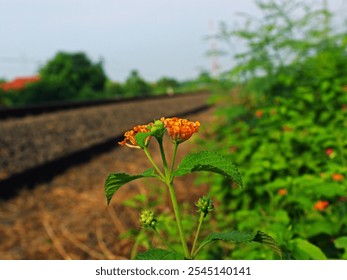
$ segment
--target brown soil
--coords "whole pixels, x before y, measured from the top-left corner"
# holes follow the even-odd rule
[[[138,212],[129,207],[123,205],[122,201],[136,194],[150,194],[151,190],[149,181],[143,180],[137,180],[130,183],[119,190],[107,208],[103,186],[108,174],[114,172],[127,172],[133,174],[139,174],[150,166],[141,150],[136,150],[123,147],[119,147],[115,144],[114,150],[105,154],[98,155],[89,162],[72,167],[54,178],[49,182],[38,185],[32,190],[22,190],[18,196],[8,201],[1,202],[0,209],[0,259],[128,259],[134,242],[131,238],[121,238],[122,234],[133,228],[139,228],[138,219]],[[194,138],[206,135],[206,128],[214,119],[213,108],[188,117],[192,120],[198,120],[202,123],[201,131],[190,140],[180,146],[179,155],[182,156],[195,148],[203,150],[194,143]],[[185,179],[177,178],[176,187],[179,201],[188,200],[195,200],[206,191],[207,186],[192,187],[194,176],[190,176]],[[171,205],[168,203],[161,209],[171,211]],[[153,151],[155,160],[160,156]]]

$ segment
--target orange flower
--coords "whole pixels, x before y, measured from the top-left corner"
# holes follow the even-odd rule
[[[328,201],[320,200],[316,202],[313,207],[315,210],[322,211],[328,207],[329,203]]]
[[[287,195],[288,193],[286,189],[282,188],[278,190],[278,195],[283,196]]]
[[[325,151],[326,155],[330,156],[331,155],[334,153],[334,149],[332,148],[327,148]]]
[[[126,146],[133,148],[140,148],[137,144],[135,139],[135,135],[140,132],[149,132],[149,130],[148,126],[152,125],[152,123],[151,123],[147,125],[139,125],[135,126],[132,130],[125,132],[124,136],[124,140],[120,142],[118,142],[119,145],[123,146],[127,145]],[[130,143],[127,142],[129,141]]]
[[[335,181],[343,181],[344,180],[344,176],[343,175],[338,173],[334,173],[333,175],[332,173],[332,179]]]
[[[183,142],[187,140],[191,137],[193,133],[195,133],[199,131],[200,124],[198,121],[194,122],[192,122],[186,119],[177,118],[177,117],[170,118],[166,118],[162,117],[161,120],[164,124],[164,125],[167,130],[169,135],[172,140],[173,141],[179,143]]]
[[[255,114],[257,118],[261,118],[263,115],[263,111],[261,110],[257,110],[255,113]]]

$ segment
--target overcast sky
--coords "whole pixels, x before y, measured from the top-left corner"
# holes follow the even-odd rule
[[[111,80],[124,81],[132,69],[137,69],[142,77],[149,81],[154,81],[164,76],[171,77],[182,80],[196,77],[202,69],[211,71],[211,59],[206,54],[212,43],[204,38],[216,31],[219,23],[224,22],[230,25],[237,20],[236,12],[246,12],[252,14],[258,14],[253,0],[0,0],[0,78],[11,79],[18,76],[26,76],[36,74],[39,67],[44,64],[59,51],[73,52],[82,51],[94,62],[103,59],[106,73]],[[347,0],[328,0],[330,9],[340,12],[346,10]],[[226,58],[218,58],[221,69],[230,68],[231,60]],[[315,1],[320,4],[322,0]]]

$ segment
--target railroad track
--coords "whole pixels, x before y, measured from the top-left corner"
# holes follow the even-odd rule
[[[0,121],[0,199],[7,199],[13,197],[23,187],[32,188],[39,182],[47,181],[72,166],[89,160],[95,155],[107,151],[116,147],[116,143],[120,140],[124,132],[137,124],[142,124],[164,116],[181,116],[207,109],[208,91],[189,94],[182,94],[171,97],[166,96],[126,100],[102,103],[100,102],[80,104],[64,104],[69,106],[58,107],[53,109],[48,107],[39,109],[28,108],[27,112],[12,112],[12,117],[7,116]]]
[[[155,100],[166,99],[170,96],[164,95],[151,96],[143,97],[119,98],[108,99],[92,100],[85,101],[65,102],[60,102],[52,104],[35,105],[22,107],[8,108],[0,108],[0,120],[10,118],[19,118],[24,117],[30,115],[36,115],[55,112],[80,108],[94,107],[99,106],[112,104],[116,104],[133,102],[147,100]],[[199,91],[198,92],[194,92],[180,93],[169,97],[173,99],[178,98],[184,95],[195,94],[206,94],[208,91]]]

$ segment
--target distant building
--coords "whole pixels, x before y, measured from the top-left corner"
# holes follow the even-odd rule
[[[4,91],[15,90],[20,90],[24,88],[27,84],[34,83],[40,80],[40,77],[38,76],[31,76],[29,77],[19,77],[10,82],[0,83],[0,88],[4,90]]]

